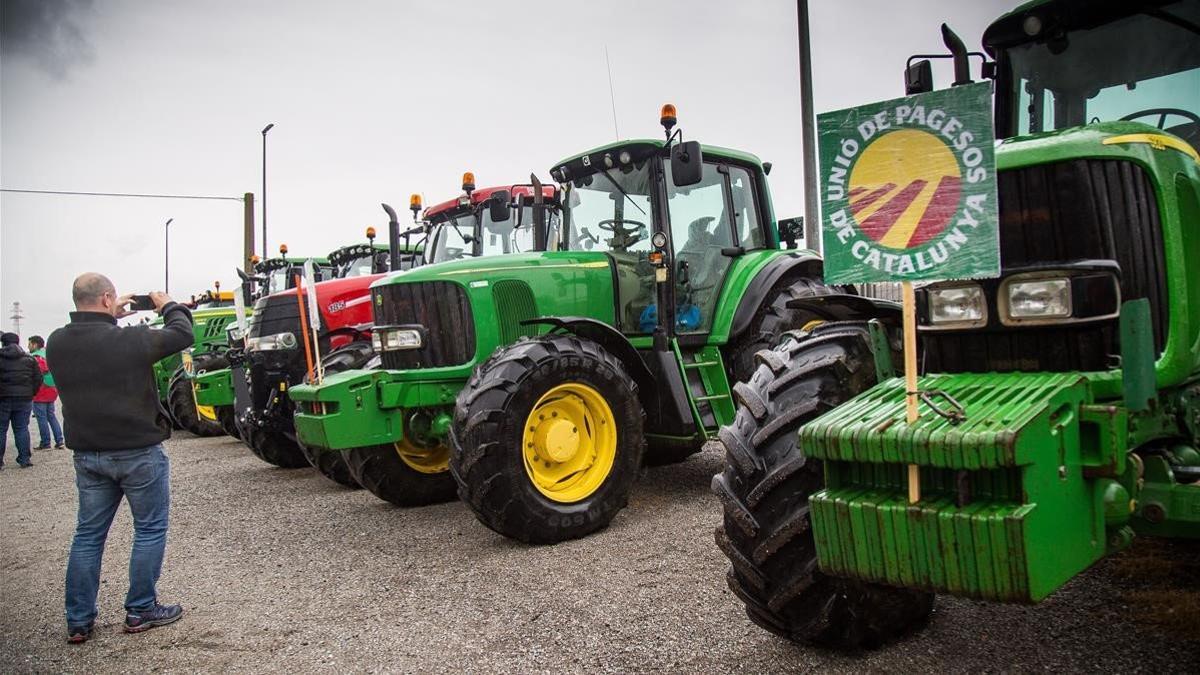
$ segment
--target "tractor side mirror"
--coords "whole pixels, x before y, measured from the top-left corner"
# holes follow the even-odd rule
[[[927,59],[923,59],[907,66],[905,73],[905,87],[906,95],[912,95],[929,92],[933,90],[933,80],[931,62]]]
[[[494,192],[489,199],[489,212],[490,218],[493,223],[507,222],[511,217],[511,212],[509,204],[511,198],[510,193],[506,190]]]
[[[673,184],[677,187],[684,187],[697,184],[702,180],[703,170],[703,156],[699,141],[690,141],[671,146],[671,168]]]
[[[804,220],[803,216],[784,219],[779,221],[778,226],[779,234],[782,241],[786,243],[788,249],[795,249],[797,246],[797,241],[803,237],[804,229]]]

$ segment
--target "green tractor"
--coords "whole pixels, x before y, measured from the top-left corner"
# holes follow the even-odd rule
[[[1002,272],[997,280],[933,283],[917,289],[919,391],[931,393],[916,424],[906,423],[904,379],[891,376],[889,341],[860,321],[829,321],[758,355],[759,369],[736,393],[737,419],[720,431],[727,463],[712,485],[724,504],[724,520],[715,537],[732,564],[727,581],[755,624],[793,640],[849,647],[872,645],[922,625],[938,592],[997,602],[1037,603],[1097,561],[1130,545],[1135,535],[1200,537],[1200,123],[1200,2],[1080,2],[1047,0],[1025,4],[994,22],[982,36],[994,85]],[[970,80],[965,47],[944,27],[960,83]],[[922,92],[928,63],[909,69],[909,93]],[[920,498],[909,503],[909,469],[915,465]]]
[[[153,366],[161,404],[168,412],[175,427],[186,430],[198,436],[211,436],[223,433],[220,421],[213,408],[196,404],[190,384],[190,374],[197,367],[204,368],[220,361],[226,339],[225,330],[234,318],[233,297],[232,292],[220,292],[218,283],[216,291],[207,291],[184,302],[192,310],[195,341],[191,348],[161,360]],[[161,326],[161,317],[155,317],[150,326]]]
[[[748,153],[682,141],[673,105],[660,116],[667,139],[620,141],[570,157],[551,168],[561,221],[534,215],[533,228],[509,255],[451,261],[380,280],[372,286],[376,346],[383,368],[334,374],[321,385],[292,387],[297,432],[305,445],[346,452],[376,494],[400,505],[420,505],[460,496],[485,526],[524,542],[549,543],[580,537],[605,527],[625,504],[642,465],[684,461],[734,418],[731,386],[754,373],[753,353],[770,346],[787,330],[801,328],[814,318],[812,311],[787,307],[790,301],[827,294],[816,253],[795,249],[796,227],[781,233],[793,249],[783,250],[766,180],[770,166]],[[471,243],[477,253],[498,241],[490,235]],[[848,304],[874,306],[870,300],[854,297]]]

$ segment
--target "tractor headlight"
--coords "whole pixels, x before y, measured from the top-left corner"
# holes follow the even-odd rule
[[[372,344],[375,351],[379,352],[414,349],[422,347],[423,339],[420,329],[412,327],[376,327],[372,334]]]
[[[285,332],[272,335],[256,337],[251,337],[247,342],[247,351],[263,351],[286,350],[296,349],[298,343],[294,334],[289,332]]]
[[[1072,316],[1072,279],[1065,277],[1037,278],[1022,278],[1007,279],[1002,285],[1000,291],[1000,298],[1003,305],[1001,315],[1002,321],[1007,324],[1034,323],[1066,319]]]
[[[928,308],[928,322],[932,327],[943,328],[960,328],[980,326],[987,324],[987,304],[982,287],[976,284],[951,286],[933,286],[926,288]]]

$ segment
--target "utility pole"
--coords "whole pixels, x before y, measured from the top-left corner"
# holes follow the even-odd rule
[[[253,193],[246,192],[243,197],[244,207],[244,232],[243,261],[244,265],[243,269],[249,274],[253,274],[252,264],[251,261],[254,255],[255,242],[254,213],[254,197]]]
[[[797,0],[798,34],[801,84],[801,116],[805,202],[805,220],[804,227],[805,247],[820,252],[820,233],[821,227],[819,209],[817,160],[816,162],[817,147],[815,135],[815,112],[813,108],[812,77],[809,20],[807,0]]]
[[[12,311],[10,318],[12,322],[13,332],[19,335],[21,334],[21,321],[25,318],[21,309],[19,301],[14,301]]]

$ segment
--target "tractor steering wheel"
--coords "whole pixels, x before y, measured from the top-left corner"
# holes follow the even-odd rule
[[[1167,116],[1172,115],[1183,117],[1188,120],[1193,124],[1200,125],[1200,115],[1184,109],[1174,108],[1152,108],[1135,112],[1124,116],[1119,119],[1122,121],[1132,121],[1142,117],[1159,116],[1157,128],[1164,129]]]
[[[618,234],[629,235],[647,227],[642,222],[625,219],[626,220],[606,219],[598,222],[597,225],[600,229]],[[624,227],[623,224],[629,224],[637,227]]]

